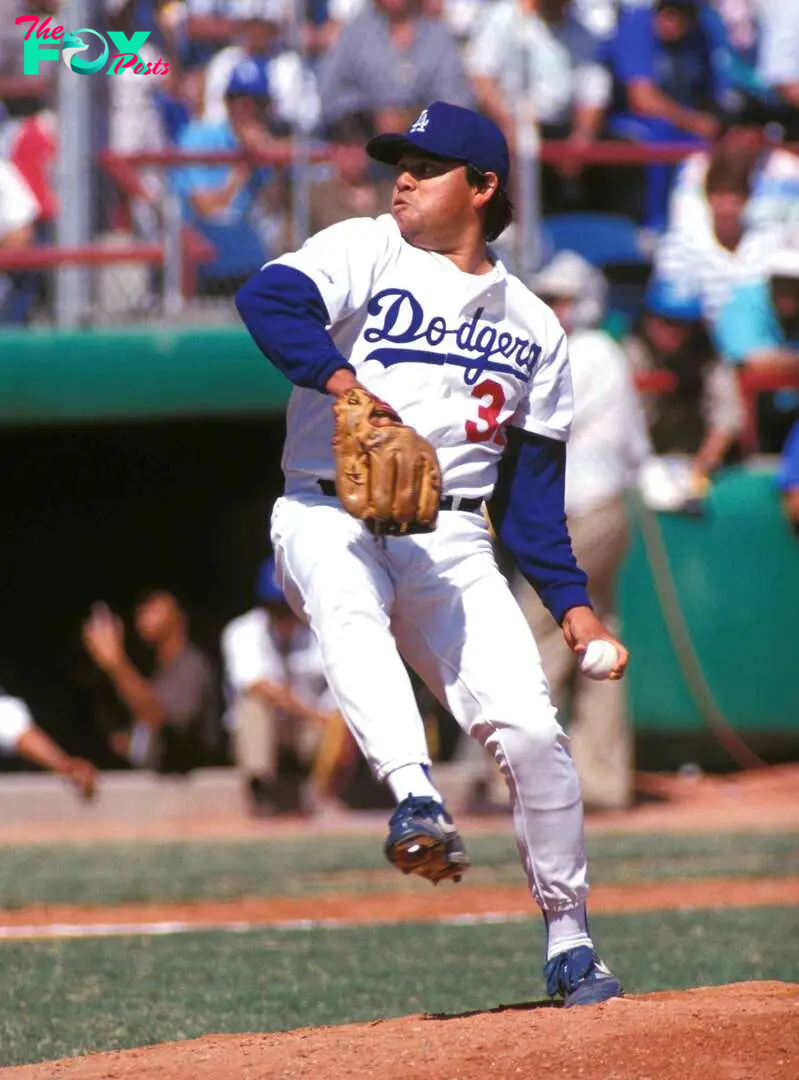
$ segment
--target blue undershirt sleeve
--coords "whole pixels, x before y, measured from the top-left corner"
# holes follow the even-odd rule
[[[496,535],[559,624],[572,606],[592,606],[587,591],[587,576],[577,565],[568,531],[564,504],[565,484],[566,446],[563,442],[527,432],[509,432],[514,438],[501,464],[497,484],[489,506],[489,513]]]
[[[312,279],[300,271],[282,264],[272,264],[265,267],[239,289],[235,298],[238,311],[253,339],[270,362],[276,367],[295,385],[325,392],[326,383],[335,371],[344,368],[354,373],[354,369],[338,349],[327,330],[330,320],[328,311],[319,289]]]

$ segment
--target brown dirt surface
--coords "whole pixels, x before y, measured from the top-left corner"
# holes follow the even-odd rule
[[[3,1080],[237,1080],[368,1080],[389,1075],[395,1080],[513,1080],[532,1077],[616,1080],[795,1080],[799,1053],[799,986],[775,982],[753,982],[710,988],[648,994],[570,1010],[523,1004],[480,1013],[451,1016],[416,1016],[362,1024],[271,1034],[216,1035],[185,1042],[0,1070]]]
[[[537,910],[522,887],[473,887],[461,887],[369,895],[340,893],[305,897],[278,897],[172,903],[148,903],[92,908],[67,905],[39,905],[0,912],[0,937],[4,928],[14,928],[18,938],[30,929],[30,936],[63,936],[69,927],[83,928],[88,936],[99,927],[144,928],[161,923],[222,927],[243,923],[259,926],[306,922],[338,922],[368,924],[498,917],[533,917]],[[799,906],[799,876],[776,878],[714,878],[617,885],[596,885],[591,890],[591,912],[596,914],[646,911],[738,907]]]

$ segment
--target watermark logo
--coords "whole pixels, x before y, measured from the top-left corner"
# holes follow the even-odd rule
[[[74,74],[93,74],[101,72],[108,61],[110,53],[109,42],[103,34],[91,28],[84,28],[73,32],[65,31],[63,26],[50,27],[51,19],[50,15],[43,20],[33,14],[15,18],[16,25],[30,24],[23,40],[24,52],[24,75],[38,75],[40,62],[57,62],[60,58]],[[105,74],[120,74],[128,69],[137,74],[166,74],[170,71],[168,62],[162,59],[152,62],[143,61],[138,52],[149,37],[149,32],[136,31],[129,37],[121,31],[108,31],[107,37],[119,53],[111,59]],[[87,55],[97,43],[85,40],[83,34],[100,40],[101,54],[90,60]]]

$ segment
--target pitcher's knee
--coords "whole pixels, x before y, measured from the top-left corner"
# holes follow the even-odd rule
[[[552,719],[545,719],[534,725],[477,725],[483,729],[474,733],[503,769],[509,763],[512,768],[515,762],[531,763],[541,761],[546,761],[563,752],[565,737],[553,714]]]

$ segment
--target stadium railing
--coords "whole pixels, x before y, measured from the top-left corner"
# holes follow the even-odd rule
[[[215,256],[214,245],[176,214],[175,200],[165,183],[160,215],[161,241],[135,239],[132,208],[137,200],[153,201],[153,196],[142,179],[142,170],[165,170],[187,165],[217,165],[247,163],[254,167],[270,166],[283,176],[298,160],[296,148],[290,143],[265,153],[156,151],[127,154],[101,151],[97,160],[114,186],[114,204],[108,216],[127,240],[113,246],[98,241],[77,247],[46,245],[0,250],[0,271],[54,271],[65,264],[97,268],[140,264],[161,268],[162,305],[164,313],[180,318],[185,301],[193,297],[197,267]],[[611,141],[594,143],[579,149],[580,164],[622,167],[679,163],[697,149],[683,144],[652,145]],[[799,389],[799,362],[795,371],[783,367],[741,371],[740,384],[748,414],[743,444],[748,452],[757,450],[756,409],[758,395],[786,388]],[[558,165],[570,162],[575,156],[574,146],[565,140],[543,141],[534,148],[536,164]],[[636,375],[636,384],[642,393],[672,392],[676,384],[667,372],[649,372]],[[331,160],[331,146],[316,143],[302,150],[302,164],[317,165]],[[291,237],[296,247],[305,237]],[[799,154],[799,144],[787,147]]]

